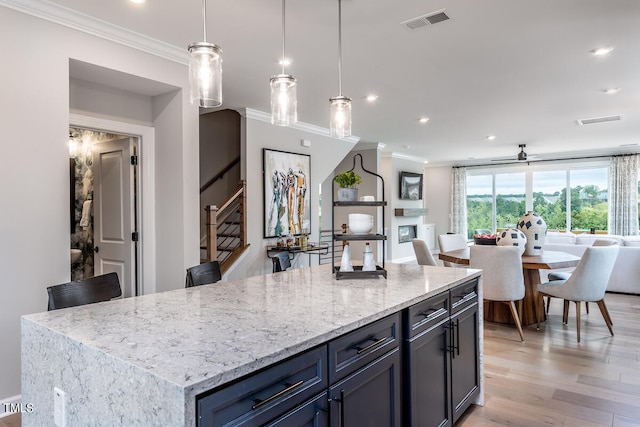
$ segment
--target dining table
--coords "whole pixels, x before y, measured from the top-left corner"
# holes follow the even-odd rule
[[[540,269],[550,270],[577,266],[581,258],[565,252],[555,251],[543,251],[541,255],[522,255],[522,262],[525,290],[525,294],[522,305],[523,309],[521,315],[522,325],[529,325],[537,323],[536,306],[541,319],[545,318],[544,305],[537,306],[538,291],[537,286],[540,282]],[[484,308],[484,320],[501,323],[514,323],[509,307],[505,303],[485,301]],[[439,253],[439,259],[462,265],[469,265],[470,249],[466,248]]]

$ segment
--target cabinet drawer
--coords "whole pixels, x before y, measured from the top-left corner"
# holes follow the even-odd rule
[[[412,306],[408,309],[407,329],[405,333],[405,338],[412,338],[427,329],[447,318],[449,314],[449,292],[444,292]]]
[[[325,390],[328,385],[327,378],[326,346],[321,346],[243,378],[232,384],[197,398],[197,410],[198,426],[236,426],[263,425]]]
[[[289,427],[293,426],[300,427],[327,427],[329,422],[328,413],[328,393],[326,392],[313,399],[295,408],[284,415],[266,425],[265,427]]]
[[[478,300],[478,280],[477,278],[456,287],[450,290],[451,296],[451,313],[452,315],[477,302]]]
[[[329,353],[329,382],[333,383],[352,373],[378,357],[398,346],[400,338],[400,312],[392,315],[337,338],[328,343]]]

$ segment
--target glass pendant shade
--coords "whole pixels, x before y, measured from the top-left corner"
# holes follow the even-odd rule
[[[189,45],[188,49],[190,54],[189,70],[190,82],[190,100],[193,105],[197,103],[200,107],[207,108],[218,107],[222,105],[222,51],[220,47],[214,44],[203,42],[199,42]]]
[[[297,107],[296,80],[293,76],[285,74],[281,74],[271,77],[270,81],[271,91],[271,123],[280,126],[287,126],[297,122]]]
[[[351,136],[351,99],[344,96],[338,96],[330,99],[330,129],[331,137],[343,138]]]

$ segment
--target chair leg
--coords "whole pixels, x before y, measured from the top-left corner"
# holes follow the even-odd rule
[[[541,329],[540,328],[539,308],[541,305],[544,312],[544,297],[543,295],[540,291],[537,298],[534,301],[534,305],[535,315],[537,323],[537,330]]]
[[[576,309],[576,318],[577,336],[577,342],[580,342],[580,301],[575,301]]]
[[[569,303],[571,303],[567,300],[564,300],[563,303],[564,303],[563,310],[563,324],[568,324],[568,319]]]
[[[518,315],[514,301],[509,301],[508,304],[510,308],[511,312],[513,318],[517,328],[520,335],[521,341],[524,342],[524,338],[519,314]]]
[[[589,314],[589,305],[587,301],[585,301],[586,313]]]
[[[547,298],[546,312],[548,315],[549,311],[549,310],[551,298],[549,295]]]
[[[611,319],[605,304],[604,300],[601,300],[597,302],[598,306],[599,307],[606,324],[612,336],[614,335],[612,328],[612,324]]]
[[[518,309],[520,324],[524,323],[523,322],[523,305],[524,299],[522,299],[518,301],[517,311]]]

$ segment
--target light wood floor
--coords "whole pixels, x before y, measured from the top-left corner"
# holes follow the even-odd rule
[[[0,427],[21,427],[21,418],[19,413],[17,413],[1,418],[0,419]]]
[[[606,294],[605,301],[612,317],[615,336],[611,337],[596,304],[590,304],[590,314],[586,314],[582,305],[581,342],[576,342],[575,305],[571,305],[568,325],[562,325],[562,300],[552,299],[549,318],[537,332],[535,324],[524,329],[525,342],[521,343],[515,326],[485,323],[485,407],[472,406],[455,427],[496,426],[573,426],[577,427],[608,426],[620,427],[640,426],[640,296]]]
[[[534,325],[525,328],[525,342],[521,343],[515,326],[485,323],[485,407],[472,406],[455,427],[496,426],[532,427],[540,426],[594,427],[599,426],[627,427],[640,425],[640,296],[607,294],[605,300],[612,318],[615,336],[611,337],[596,305],[591,303],[591,314],[582,313],[581,343],[576,343],[575,314],[572,304],[568,325],[562,325],[560,300],[552,300],[549,320],[542,324],[539,332]],[[20,427],[20,414],[0,419],[0,427]]]

